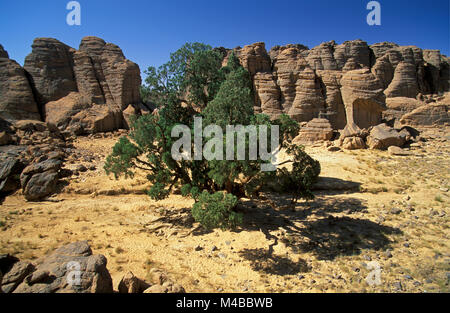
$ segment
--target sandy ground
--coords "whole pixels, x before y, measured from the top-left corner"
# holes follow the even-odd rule
[[[132,179],[115,180],[107,176],[102,169],[104,160],[117,138],[79,138],[75,145],[79,153],[90,158],[80,159],[87,165],[95,165],[97,170],[91,170],[68,182],[62,193],[44,202],[29,203],[18,193],[6,198],[0,206],[0,253],[11,253],[25,260],[34,260],[69,242],[88,239],[95,254],[105,254],[116,289],[122,276],[129,271],[144,279],[150,279],[150,269],[157,268],[164,270],[172,280],[182,285],[189,292],[449,292],[450,261],[449,236],[450,139],[447,130],[430,130],[424,135],[429,141],[411,149],[414,155],[406,157],[394,157],[383,151],[360,151],[330,152],[324,147],[310,147],[306,150],[322,164],[322,176],[361,183],[360,190],[356,192],[317,192],[315,201],[299,202],[295,208],[285,206],[285,196],[268,194],[256,201],[244,200],[240,208],[245,214],[245,224],[235,231],[202,231],[188,213],[193,201],[175,194],[160,202],[152,201],[143,191],[149,185],[141,172]],[[381,266],[380,285],[369,285],[365,278],[372,272],[368,265],[375,261]],[[65,165],[70,168],[80,164],[78,160]]]

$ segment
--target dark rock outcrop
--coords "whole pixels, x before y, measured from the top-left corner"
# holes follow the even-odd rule
[[[8,58],[8,54],[0,45],[0,118],[9,121],[14,121],[24,119],[39,120],[40,116],[28,78],[24,69],[16,62]]]
[[[107,261],[103,255],[93,255],[92,251],[88,243],[85,241],[68,244],[56,250],[49,256],[39,260],[31,273],[24,278],[14,291],[14,293],[113,293],[112,279],[106,267]]]

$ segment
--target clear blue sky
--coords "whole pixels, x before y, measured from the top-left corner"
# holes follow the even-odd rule
[[[443,54],[450,55],[449,38],[449,0],[380,0],[382,12],[382,26],[368,26],[366,22],[368,0],[280,0],[276,1],[256,0],[166,0],[162,1],[150,0],[79,0],[81,7],[81,26],[67,26],[66,21],[68,0],[0,0],[0,42],[9,53],[10,57],[22,64],[26,55],[31,51],[31,45],[34,37],[53,37],[77,49],[82,37],[89,35],[97,36],[121,46],[127,58],[139,64],[142,70],[151,65],[157,66],[167,61],[170,52],[174,51],[184,43],[197,41],[216,46],[231,48],[261,41],[265,42],[268,50],[271,46],[292,43],[302,43],[311,48],[325,41],[334,40],[339,43],[347,40],[362,39],[370,44],[383,41],[390,41],[405,45],[415,45],[427,49],[439,49]]]

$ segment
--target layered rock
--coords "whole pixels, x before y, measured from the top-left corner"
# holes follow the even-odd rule
[[[299,44],[273,47],[267,54],[263,42],[231,50],[223,50],[228,56],[233,50],[239,58],[243,66],[248,69],[253,79],[256,97],[255,102],[256,111],[267,114],[274,118],[285,112],[301,123],[320,117],[328,119],[334,129],[342,130],[346,125],[354,123],[351,128],[367,128],[380,124],[385,106],[385,98],[407,98],[414,99],[422,94],[434,94],[449,90],[449,60],[437,51],[420,49],[414,46],[400,46],[396,44],[385,42],[369,46],[362,40],[346,41],[338,46],[335,41],[326,42],[311,49]],[[411,109],[393,110],[385,116],[398,118]]]
[[[140,70],[136,64],[126,59],[122,51],[118,46],[108,43],[97,37],[84,37],[78,51],[53,38],[38,38],[34,40],[31,53],[25,58],[24,70],[15,62],[7,58],[7,53],[1,48],[0,53],[0,118],[11,120],[31,119],[40,120],[42,114],[42,119],[63,130],[69,130],[77,134],[103,132],[115,130],[127,126],[121,112],[130,105],[135,106],[139,114],[141,105],[139,88],[141,83]]]
[[[0,45],[0,118],[9,121],[14,121],[24,119],[34,119],[39,120],[40,116],[38,108],[26,73],[22,67],[16,62],[8,58],[8,54]]]
[[[332,139],[333,135],[333,129],[329,121],[326,119],[315,118],[309,122],[304,126],[300,130],[299,135],[295,138],[293,142],[297,144],[311,143],[318,141],[328,141]]]
[[[368,128],[381,122],[382,112],[386,109],[385,104],[385,99],[382,88],[376,76],[367,68],[349,71],[350,72],[345,73],[341,81],[342,88],[341,91],[346,113],[347,125],[355,125],[361,128]]]
[[[404,97],[415,98],[419,92],[419,89],[417,79],[416,68],[414,64],[410,63],[400,62],[397,66],[395,70],[394,76],[392,81],[388,87],[385,91],[385,93],[388,98],[395,97]]]
[[[36,38],[32,45],[32,52],[25,58],[24,69],[30,74],[36,95],[37,102],[42,107],[46,102],[57,100],[65,96],[72,91],[77,91],[77,87],[73,67],[73,54],[74,50],[70,47],[55,39],[51,38]]]
[[[400,123],[404,125],[418,126],[419,125],[423,126],[425,125],[429,126],[436,125],[444,125],[450,123],[450,118],[449,109],[450,105],[443,103],[432,103],[420,107],[405,115],[401,118]]]

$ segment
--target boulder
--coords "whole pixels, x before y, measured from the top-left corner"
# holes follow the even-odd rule
[[[404,125],[419,126],[444,125],[450,123],[449,105],[442,103],[432,103],[420,107],[416,109],[411,112],[406,114],[401,118],[400,123]]]
[[[408,151],[396,146],[391,146],[388,148],[388,152],[390,155],[397,156],[409,156],[413,154],[409,151]]]
[[[20,188],[20,182],[18,178],[24,166],[22,162],[19,157],[8,157],[3,163],[0,169],[0,194],[5,194],[13,192]]]
[[[112,279],[106,267],[107,261],[103,255],[93,255],[89,245],[86,241],[69,244],[61,247],[48,256],[39,260],[35,267],[33,273],[26,277],[22,283],[14,290],[14,293],[113,293]]]
[[[28,201],[39,201],[55,192],[57,190],[57,186],[59,179],[59,173],[58,173],[62,166],[62,161],[57,159],[46,159],[42,161],[30,164],[23,170],[20,176],[20,182],[23,189],[23,194]]]
[[[58,173],[54,172],[46,172],[40,173],[35,174],[30,178],[26,180],[26,184],[23,190],[25,198],[29,201],[39,201],[55,192],[57,189],[57,185],[59,178]]]
[[[366,148],[366,144],[364,140],[360,137],[354,136],[352,137],[345,137],[340,144],[343,149],[350,150],[355,150],[364,149]]]
[[[395,146],[400,147],[404,145],[406,141],[405,135],[400,133],[396,130],[394,128],[390,127],[385,124],[381,124],[372,128],[368,137],[367,138],[367,144],[370,149],[374,149],[385,150],[391,146]]]
[[[150,287],[150,285],[144,281],[136,277],[132,272],[128,272],[121,280],[118,287],[119,293],[142,293]]]
[[[1,284],[1,290],[5,293],[12,293],[23,280],[34,270],[34,266],[31,263],[23,261],[19,261],[13,265],[11,269],[4,273],[3,278]]]

